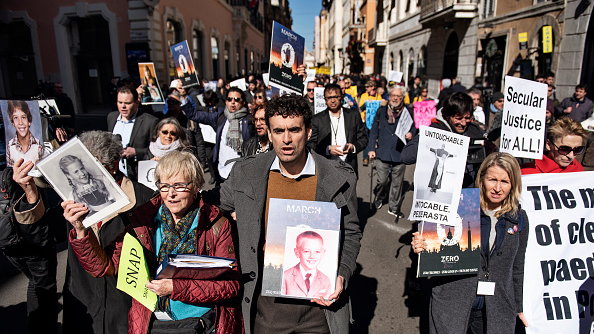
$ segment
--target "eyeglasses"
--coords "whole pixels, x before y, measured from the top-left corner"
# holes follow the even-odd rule
[[[174,131],[162,130],[161,129],[161,133],[164,135],[168,135],[170,134],[172,136],[177,136],[177,132]]]
[[[312,88],[308,88],[307,91],[310,92],[314,91],[314,89]]]
[[[234,101],[237,102],[241,102],[242,100],[241,98],[237,97],[235,98],[231,97],[227,97],[226,100],[228,102]]]
[[[192,182],[180,183],[182,182],[171,184],[157,182],[155,183],[160,192],[169,192],[170,189],[172,189],[176,192],[184,192],[189,190],[189,185],[193,183]]]
[[[256,99],[264,99],[264,96],[257,96],[259,95],[255,96]]]
[[[264,123],[266,122],[265,118],[254,118],[254,123],[258,123],[260,122]]]
[[[339,99],[342,97],[340,96],[329,96],[325,97],[325,100]]]
[[[585,146],[580,146],[572,148],[572,147],[564,145],[558,146],[553,143],[554,142],[548,141],[558,150],[559,154],[567,156],[568,155],[573,151],[574,155],[578,155],[583,153],[585,149]]]

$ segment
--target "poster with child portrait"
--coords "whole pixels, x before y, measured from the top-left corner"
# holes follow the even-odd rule
[[[42,128],[38,101],[6,100],[0,100],[0,108],[2,114],[5,131],[6,159],[8,167],[10,167],[21,158],[25,161],[31,161],[36,162],[42,158],[44,154],[44,149],[42,137]]]
[[[84,226],[88,227],[113,215],[130,203],[128,198],[109,173],[87,149],[78,138],[74,137],[50,155],[39,162],[37,167],[59,196],[64,200],[72,200],[76,202],[83,203],[88,207],[89,212],[82,222]]]
[[[266,232],[266,243],[264,251],[264,265],[262,281],[262,295],[280,297],[303,299],[326,298],[334,292],[338,265],[338,252],[340,244],[340,232],[341,210],[337,208],[335,203],[331,202],[308,201],[271,198],[268,204],[268,220]]]

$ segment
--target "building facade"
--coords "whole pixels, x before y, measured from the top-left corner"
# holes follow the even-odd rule
[[[179,0],[111,0],[79,2],[71,0],[25,2],[6,0],[0,6],[0,95],[10,98],[28,98],[36,93],[38,81],[62,82],[65,93],[72,98],[78,113],[108,111],[111,103],[108,88],[113,78],[134,77],[138,75],[137,62],[154,62],[159,80],[162,85],[174,78],[174,66],[169,46],[187,39],[200,79],[232,78],[250,73],[261,73],[270,45],[269,27],[275,19],[290,27],[291,21],[288,0],[264,1],[232,0],[203,0],[199,2]]]

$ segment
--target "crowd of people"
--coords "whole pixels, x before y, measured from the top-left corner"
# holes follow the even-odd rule
[[[79,139],[108,172],[131,201],[127,207],[86,229],[81,220],[93,209],[78,197],[60,202],[44,180],[29,173],[43,153],[27,131],[32,118],[25,102],[11,102],[9,117],[18,132],[9,145],[7,157],[12,167],[3,170],[1,179],[4,196],[0,241],[0,250],[29,280],[27,313],[30,333],[55,333],[58,313],[56,293],[56,226],[68,226],[68,254],[66,278],[63,291],[63,333],[348,333],[351,316],[347,286],[355,273],[362,234],[357,205],[358,155],[362,155],[363,165],[373,165],[372,215],[387,203],[388,213],[399,219],[405,217],[401,209],[405,166],[418,163],[419,133],[413,124],[401,139],[394,132],[405,112],[414,117],[414,103],[436,99],[438,109],[430,127],[469,137],[477,153],[467,160],[462,186],[480,188],[481,228],[481,265],[478,275],[431,279],[430,328],[431,333],[513,333],[517,322],[529,327],[522,313],[523,266],[529,228],[528,217],[519,204],[522,174],[579,172],[585,170],[576,157],[584,153],[589,134],[580,124],[592,116],[592,101],[586,97],[588,87],[577,85],[573,96],[557,101],[553,76],[536,78],[548,84],[547,127],[543,159],[526,161],[498,151],[504,96],[500,91],[487,95],[477,87],[467,89],[455,78],[442,80],[439,95],[433,98],[421,77],[411,78],[409,85],[388,82],[383,76],[320,75],[304,84],[304,93],[271,97],[261,77],[249,75],[245,91],[219,79],[214,89],[203,89],[207,86],[184,88],[180,79],[173,80],[166,90],[166,103],[161,111],[142,104],[150,80],[123,83],[114,93],[115,110],[107,115],[107,131],[90,131],[79,134]],[[340,252],[335,288],[329,297],[313,296],[308,301],[262,296],[263,257],[270,198],[334,202],[341,212]],[[143,246],[152,275],[169,254],[197,254],[237,259],[239,264],[229,274],[213,279],[152,279],[145,287],[158,296],[158,312],[154,313],[116,287],[124,233],[131,233]],[[145,160],[156,160],[156,192],[139,183],[138,164]],[[73,184],[77,173],[87,184],[93,180],[76,156],[62,171]],[[475,286],[485,279],[497,283],[494,296],[477,295]],[[316,113],[314,90],[323,86],[326,109]],[[423,235],[414,232],[412,251],[418,254],[427,248]],[[366,117],[367,101],[380,101],[374,119]],[[203,190],[208,179],[215,183],[211,191]],[[109,196],[94,190],[93,196]],[[215,134],[207,137],[205,126]],[[510,227],[518,233],[505,233]]]

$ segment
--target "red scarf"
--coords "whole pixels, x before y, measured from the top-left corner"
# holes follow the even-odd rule
[[[542,160],[535,160],[523,166],[521,170],[522,175],[536,174],[541,173],[561,173],[576,172],[580,172],[585,171],[583,167],[575,158],[571,163],[571,164],[564,168],[560,167],[556,162],[545,155],[543,155]]]

